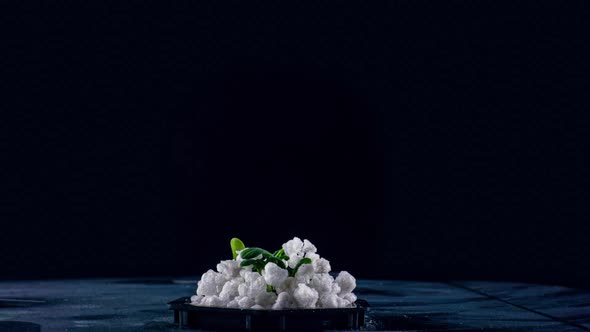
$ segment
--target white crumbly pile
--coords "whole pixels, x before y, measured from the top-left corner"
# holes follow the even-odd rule
[[[350,273],[343,271],[335,278],[329,274],[331,267],[329,261],[317,255],[317,248],[310,242],[296,237],[281,246],[290,259],[284,263],[293,269],[302,258],[310,258],[313,264],[302,264],[294,277],[288,277],[288,271],[273,263],[268,263],[261,275],[257,272],[253,272],[251,266],[240,267],[241,256],[234,260],[221,261],[217,266],[217,271],[210,270],[203,274],[198,284],[196,295],[191,296],[191,304],[199,306],[258,309],[323,308],[340,308],[349,307],[358,299],[352,292],[356,286],[356,280]],[[277,292],[267,292],[267,285],[273,286]]]

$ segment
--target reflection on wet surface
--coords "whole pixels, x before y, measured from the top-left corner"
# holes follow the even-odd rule
[[[42,305],[48,302],[42,299],[22,298],[0,298],[0,308],[5,308],[26,307],[30,307],[38,305]]]
[[[76,320],[106,320],[121,319],[126,317],[124,315],[110,314],[103,314],[101,315],[85,315],[75,316],[71,317],[71,319]]]
[[[508,283],[467,282],[455,285],[431,282],[360,280],[356,291],[359,297],[369,302],[365,330],[428,331],[590,331],[590,297],[588,293],[563,287]],[[138,278],[132,279],[59,280],[27,282],[0,282],[0,331],[86,331],[90,330],[123,331],[178,331],[173,323],[172,312],[167,309],[167,301],[195,293],[196,278]]]
[[[123,279],[125,280],[121,280],[113,281],[113,283],[122,284],[141,284],[148,285],[153,284],[157,285],[174,284],[174,280],[170,279]]]

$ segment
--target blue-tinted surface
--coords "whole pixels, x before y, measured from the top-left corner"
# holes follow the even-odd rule
[[[588,330],[590,318],[590,297],[588,293],[566,288],[511,283],[460,282],[453,284],[426,282],[396,281],[372,281],[362,280],[358,282],[357,294],[371,304],[368,316],[366,330],[427,331],[581,331]],[[179,297],[191,295],[195,289],[195,278],[158,278],[154,279],[92,279],[76,280],[0,282],[0,331],[38,331],[40,325],[41,331],[85,331],[89,330],[112,331],[178,331],[173,324],[172,312],[168,311],[166,303]]]
[[[472,281],[470,282],[463,282],[462,285],[469,288],[526,308],[578,325],[590,330],[590,291],[581,291],[561,286],[549,285],[534,285],[522,283],[506,283],[490,282]]]

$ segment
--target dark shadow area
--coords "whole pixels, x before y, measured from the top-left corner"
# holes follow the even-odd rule
[[[11,321],[0,321],[0,330],[7,332],[41,332],[41,326],[37,324],[29,322]]]
[[[420,315],[408,315],[398,316],[387,313],[383,314],[376,313],[372,314],[368,314],[366,320],[366,329],[373,331],[420,331],[437,332],[454,331],[465,332],[488,331],[492,332],[507,331],[507,329],[489,328],[466,328],[458,324],[441,325],[437,320],[437,316],[444,316],[448,315],[444,313],[438,314],[429,314],[428,316]],[[528,329],[518,329],[510,328],[509,331],[525,331]]]
[[[11,31],[5,42],[8,56],[2,92],[0,218],[0,279],[118,276],[199,275],[230,255],[228,240],[236,235],[249,244],[274,249],[294,235],[311,239],[336,270],[348,270],[357,277],[420,280],[503,280],[587,287],[590,279],[587,166],[587,127],[582,120],[588,108],[584,77],[587,67],[585,47],[586,11],[573,4],[537,5],[533,11],[522,2],[499,5],[475,3],[447,4],[396,1],[387,3],[313,4],[313,8],[287,3],[264,6],[191,3],[140,7],[129,4],[79,3],[63,8],[38,8],[25,2],[5,19]]]
[[[267,64],[246,63],[213,79],[203,94],[178,115],[175,148],[176,204],[182,231],[177,234],[178,259],[189,261],[194,254],[195,240],[203,248],[218,248],[226,253],[229,234],[242,238],[247,245],[254,245],[276,250],[285,241],[295,236],[309,239],[318,245],[321,255],[333,258],[334,266],[343,270],[354,270],[358,261],[365,260],[366,264],[361,272],[368,276],[377,272],[371,258],[377,254],[376,235],[383,217],[382,206],[383,178],[383,151],[378,139],[380,126],[366,102],[366,97],[355,85],[352,77],[335,69],[306,65],[283,66]],[[186,272],[198,274],[200,270],[196,267]],[[215,264],[213,256],[209,264]]]

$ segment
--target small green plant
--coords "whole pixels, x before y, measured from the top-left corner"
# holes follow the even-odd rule
[[[253,270],[261,274],[267,264],[271,262],[282,268],[287,270],[289,276],[294,277],[301,266],[305,264],[311,264],[312,262],[310,258],[302,258],[294,268],[287,266],[284,261],[291,258],[285,254],[284,249],[280,249],[271,254],[269,251],[256,247],[246,248],[241,240],[233,238],[230,242],[234,259],[237,259],[237,251],[241,250],[239,255],[243,260],[239,265],[243,267],[251,265]]]
[[[236,259],[238,255],[238,251],[245,249],[245,245],[244,244],[240,239],[236,238],[232,238],[230,241],[231,251],[232,249],[232,255],[234,260]]]

